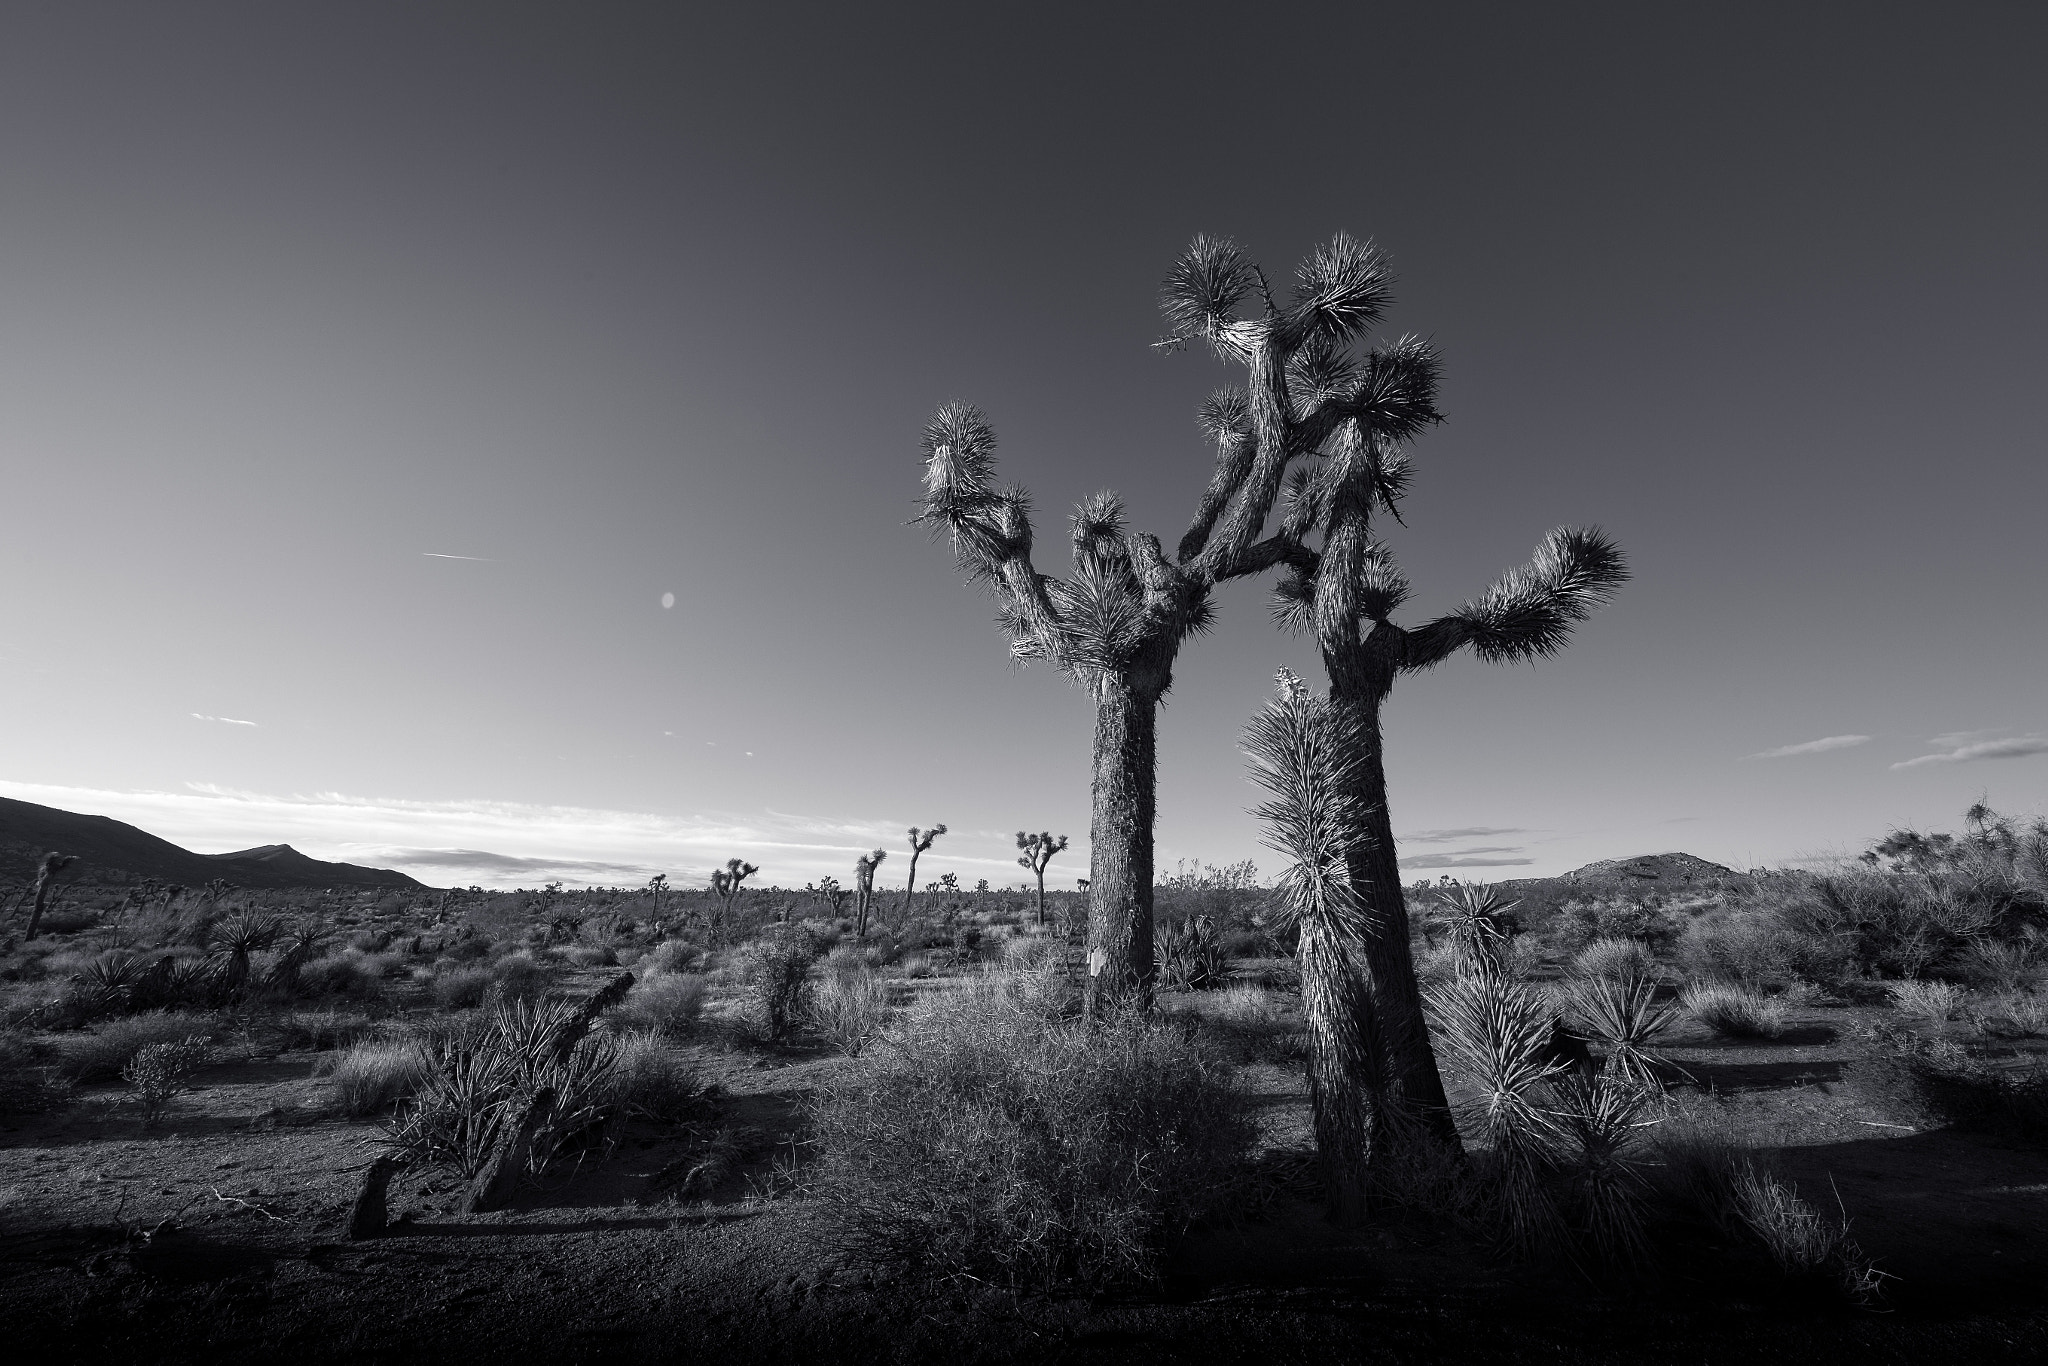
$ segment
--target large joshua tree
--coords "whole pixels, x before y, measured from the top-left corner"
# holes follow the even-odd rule
[[[1293,556],[1278,588],[1276,614],[1284,624],[1313,632],[1329,679],[1329,708],[1360,753],[1343,769],[1362,822],[1346,853],[1349,878],[1364,911],[1363,974],[1381,1052],[1382,1114],[1413,1114],[1440,1142],[1456,1143],[1422,1010],[1409,944],[1409,928],[1387,800],[1380,712],[1397,678],[1432,668],[1465,647],[1489,662],[1506,663],[1548,656],[1563,648],[1574,626],[1614,593],[1628,577],[1622,553],[1600,530],[1558,529],[1544,538],[1529,563],[1506,574],[1487,591],[1447,615],[1409,629],[1392,621],[1410,591],[1388,548],[1373,536],[1373,516],[1381,511],[1397,519],[1410,471],[1401,447],[1420,423],[1386,423],[1362,406],[1335,425],[1323,460],[1296,473],[1283,523],[1298,541],[1319,540],[1315,549]],[[1428,347],[1409,339],[1369,354],[1362,369],[1367,387],[1383,382],[1400,388],[1432,418],[1438,361]]]
[[[1190,525],[1170,559],[1156,537],[1129,529],[1118,496],[1104,491],[1082,501],[1070,523],[1074,573],[1064,580],[1040,573],[1034,563],[1030,498],[1022,488],[995,485],[995,433],[979,410],[962,402],[943,405],[925,427],[926,475],[920,520],[949,533],[963,568],[999,597],[1001,623],[1019,660],[1046,659],[1090,690],[1096,703],[1092,787],[1088,1007],[1098,1014],[1118,1001],[1148,999],[1153,975],[1152,902],[1156,715],[1182,642],[1209,624],[1214,586],[1296,560],[1303,554],[1298,535],[1262,535],[1291,463],[1319,449],[1347,416],[1397,430],[1422,420],[1397,384],[1373,390],[1346,352],[1385,307],[1387,276],[1377,249],[1341,234],[1302,262],[1288,303],[1278,303],[1260,271],[1232,241],[1198,236],[1169,273],[1160,303],[1171,333],[1160,345],[1171,350],[1200,339],[1246,372],[1245,384],[1214,393],[1201,411],[1200,424],[1216,447],[1213,471]]]
[[[37,865],[37,875],[33,885],[32,911],[25,930],[25,941],[36,940],[45,910],[47,897],[54,877],[76,861],[75,857],[53,852],[43,854]]]
[[[928,851],[938,837],[947,833],[947,827],[942,823],[922,831],[916,827],[908,828],[908,842],[911,853],[911,859],[905,893],[899,908],[900,913],[906,917],[916,892],[916,873],[917,863],[922,853]]]
[[[1046,924],[1044,896],[1044,884],[1045,872],[1051,858],[1068,847],[1068,836],[1062,835],[1056,838],[1048,832],[1033,833],[1021,831],[1016,836],[1018,850],[1023,851],[1017,859],[1018,864],[1033,872],[1036,879],[1036,918],[1041,930]]]

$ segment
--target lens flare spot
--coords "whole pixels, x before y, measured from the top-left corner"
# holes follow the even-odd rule
[[[661,598],[661,605],[665,610],[673,608],[675,601],[675,595],[671,592],[664,592]]]

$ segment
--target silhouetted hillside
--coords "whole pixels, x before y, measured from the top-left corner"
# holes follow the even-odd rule
[[[217,855],[200,855],[112,818],[74,813],[16,800],[0,799],[0,876],[31,877],[37,858],[51,850],[79,858],[66,877],[87,882],[114,882],[149,878],[196,887],[218,878],[243,888],[352,887],[424,888],[418,881],[400,872],[315,860],[282,843]]]

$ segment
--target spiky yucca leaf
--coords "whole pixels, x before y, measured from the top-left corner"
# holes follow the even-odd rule
[[[1263,706],[1246,729],[1242,745],[1250,759],[1252,780],[1273,796],[1253,811],[1264,827],[1264,842],[1289,861],[1283,876],[1282,919],[1316,919],[1350,936],[1366,929],[1364,909],[1351,887],[1346,856],[1366,836],[1366,815],[1351,794],[1357,790],[1355,770],[1364,749],[1348,713],[1315,696],[1299,678],[1283,668],[1277,675],[1278,696]]]
[[[1554,1120],[1540,1103],[1536,1089],[1564,1073],[1567,1065],[1552,1060],[1550,1045],[1555,1018],[1540,993],[1502,972],[1460,974],[1424,993],[1453,1064],[1478,1093],[1470,1119],[1498,1153],[1510,1160],[1536,1161],[1556,1145],[1559,1135]]]
[[[1479,656],[1491,662],[1506,662],[1552,655],[1564,646],[1572,627],[1613,595],[1629,576],[1620,548],[1598,528],[1553,530],[1539,545],[1529,564],[1508,573],[1480,597],[1453,614]]]
[[[1570,1203],[1581,1233],[1594,1255],[1607,1264],[1626,1264],[1647,1252],[1644,1224],[1646,1184],[1629,1154],[1635,1143],[1635,1124],[1653,1093],[1625,1079],[1604,1073],[1595,1077],[1567,1077],[1553,1086],[1557,1124],[1567,1147],[1564,1157],[1570,1184]]]
[[[1357,366],[1346,353],[1341,342],[1331,337],[1317,336],[1311,338],[1289,357],[1287,371],[1289,393],[1298,417],[1305,417],[1321,404],[1337,396],[1350,393],[1357,378]]]
[[[1163,287],[1160,306],[1173,337],[1206,339],[1226,354],[1236,354],[1229,337],[1238,304],[1260,284],[1258,270],[1235,241],[1198,234],[1171,269]]]
[[[1228,386],[1215,391],[1205,400],[1198,413],[1198,426],[1211,441],[1221,445],[1228,444],[1249,434],[1251,430],[1249,398],[1242,386]]]
[[[1411,335],[1369,352],[1356,372],[1356,380],[1347,400],[1346,409],[1378,438],[1392,446],[1411,440],[1426,426],[1443,420],[1435,404],[1442,377],[1442,359],[1432,343]]]
[[[1390,276],[1385,258],[1376,245],[1340,232],[1304,260],[1297,269],[1297,284],[1284,322],[1301,340],[1318,339],[1340,344],[1354,338],[1378,320],[1390,300]]]
[[[1651,1044],[1679,1013],[1676,1004],[1656,1004],[1657,981],[1649,977],[1589,977],[1570,983],[1559,992],[1559,1009],[1571,1031],[1586,1040],[1603,1044],[1607,1050],[1606,1072],[1639,1087],[1652,1089],[1657,1085]]]
[[[1496,888],[1477,883],[1463,883],[1437,893],[1433,920],[1448,934],[1466,971],[1498,971],[1504,966],[1515,927],[1510,912],[1520,901],[1508,898]]]

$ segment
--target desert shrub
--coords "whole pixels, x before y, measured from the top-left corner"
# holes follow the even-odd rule
[[[705,955],[701,947],[686,940],[666,939],[656,944],[646,952],[638,965],[649,974],[675,974],[689,972],[702,967]]]
[[[2021,1039],[2048,1034],[2048,1003],[2036,995],[2014,994],[1994,1003],[1992,1009],[1980,1016],[1979,1027],[1982,1033],[1992,1038]]]
[[[211,1037],[212,1021],[207,1017],[189,1013],[156,1011],[108,1021],[89,1034],[64,1040],[58,1050],[58,1073],[67,1079],[82,1082],[107,1081],[117,1077],[141,1049],[152,1044],[181,1042],[190,1037]]]
[[[623,1114],[664,1124],[678,1124],[702,1117],[709,1112],[712,1093],[695,1070],[653,1031],[631,1031],[618,1036],[616,1058],[606,1083],[605,1102]]]
[[[38,1113],[53,1107],[62,1098],[63,1088],[50,1080],[42,1064],[42,1051],[23,1030],[0,1029],[0,1115]]]
[[[1802,1198],[1795,1188],[1756,1154],[1738,1146],[1697,1116],[1679,1114],[1659,1130],[1656,1140],[1659,1184],[1668,1199],[1706,1222],[1791,1289],[1868,1308],[1878,1304],[1884,1276],[1854,1242],[1846,1219],[1830,1219]]]
[[[1307,1060],[1307,1035],[1282,994],[1254,983],[1235,983],[1213,994],[1203,1014],[1205,1028],[1227,1053],[1244,1062],[1294,1063]]]
[[[1694,981],[1721,983],[1758,991],[1788,985],[1797,978],[1796,965],[1814,955],[1799,933],[1768,914],[1745,912],[1713,915],[1693,921],[1678,938],[1674,953],[1683,972]]]
[[[1221,986],[1228,977],[1229,960],[1216,925],[1208,916],[1194,916],[1182,922],[1161,924],[1157,941],[1158,976],[1161,985],[1170,989],[1203,990]]]
[[[2030,934],[2012,942],[1986,940],[1970,944],[1959,953],[1955,964],[1956,970],[1969,981],[1996,991],[2011,993],[2034,990],[2048,973],[2042,961],[2039,938]]]
[[[55,935],[75,934],[99,924],[100,916],[97,911],[79,907],[64,907],[45,911],[39,926],[40,932]]]
[[[371,1017],[360,1012],[329,1009],[321,1011],[289,1011],[280,1013],[271,1022],[273,1045],[280,1051],[326,1051],[344,1047],[370,1036],[377,1028]]]
[[[1182,1030],[1132,1017],[1095,1028],[1057,1013],[1065,985],[1008,974],[983,978],[904,1022],[883,1046],[819,1085],[810,1114],[822,1150],[814,1187],[856,1234],[927,1276],[972,1276],[1016,1287],[1145,1280],[1157,1274],[1164,1241],[1193,1220],[1226,1206],[1240,1187],[1256,1131],[1247,1099]]]
[[[1964,1001],[1964,991],[1952,983],[1908,979],[1887,984],[1887,989],[1894,1006],[1905,1014],[1937,1025],[1958,1016]]]
[[[491,993],[495,999],[508,1002],[530,1002],[538,1000],[547,994],[555,979],[554,971],[534,958],[530,952],[522,950],[499,958],[491,967],[492,983]]]
[[[445,1010],[454,1010],[477,1007],[483,1003],[495,978],[488,968],[451,966],[436,973],[432,990],[436,1005]]]
[[[122,1068],[120,1075],[134,1089],[143,1107],[145,1128],[156,1124],[174,1097],[188,1088],[193,1075],[210,1060],[211,1044],[206,1034],[195,1034],[179,1040],[148,1043],[141,1046]]]
[[[618,1028],[645,1031],[673,1038],[687,1036],[702,1016],[708,985],[702,974],[651,974],[641,978],[613,1017]]]
[[[423,1066],[420,1048],[413,1041],[361,1039],[338,1051],[329,1053],[316,1068],[316,1075],[325,1075],[334,1105],[344,1115],[360,1117],[387,1112],[398,1102],[411,1096],[419,1086]]]
[[[1698,1022],[1722,1037],[1740,1039],[1772,1039],[1783,1033],[1788,1008],[1782,1000],[1742,987],[1709,982],[1688,986],[1681,995],[1681,1004]]]
[[[1598,941],[1616,939],[1639,942],[1652,952],[1669,951],[1687,926],[1713,902],[1692,902],[1681,907],[1665,905],[1660,900],[1626,896],[1577,897],[1562,904],[1543,926],[1543,937],[1556,951],[1574,956]]]
[[[739,972],[748,992],[756,1024],[768,1041],[778,1043],[786,1041],[801,1015],[801,1005],[810,969],[819,956],[818,942],[800,930],[777,933],[748,946],[739,963]]]
[[[307,963],[299,970],[298,981],[301,989],[316,994],[335,995],[372,1001],[385,995],[387,975],[397,964],[396,956],[370,955],[351,948],[317,958]]]
[[[1928,1039],[1905,1030],[1877,1030],[1878,1052],[1845,1066],[1842,1079],[1852,1092],[1883,1111],[1926,1125],[1952,1125],[1965,1128],[2013,1130],[2034,1137],[2048,1130],[2048,1062],[2033,1058],[2015,1066],[1995,1066],[1951,1041]]]
[[[1008,969],[1022,971],[1033,971],[1061,965],[1065,960],[1066,946],[1064,941],[1048,935],[1018,934],[1006,940],[1003,947],[1003,964]]]
[[[617,966],[619,961],[617,951],[611,946],[603,945],[577,944],[564,949],[563,955],[568,961],[582,967]]]
[[[806,1004],[809,1020],[822,1038],[850,1056],[857,1056],[878,1032],[888,1014],[889,996],[888,986],[873,968],[856,960],[823,973],[812,987]]]
[[[1605,937],[1590,941],[1572,960],[1572,973],[1579,978],[1618,981],[1655,980],[1659,972],[1656,958],[1646,945],[1634,939]]]

